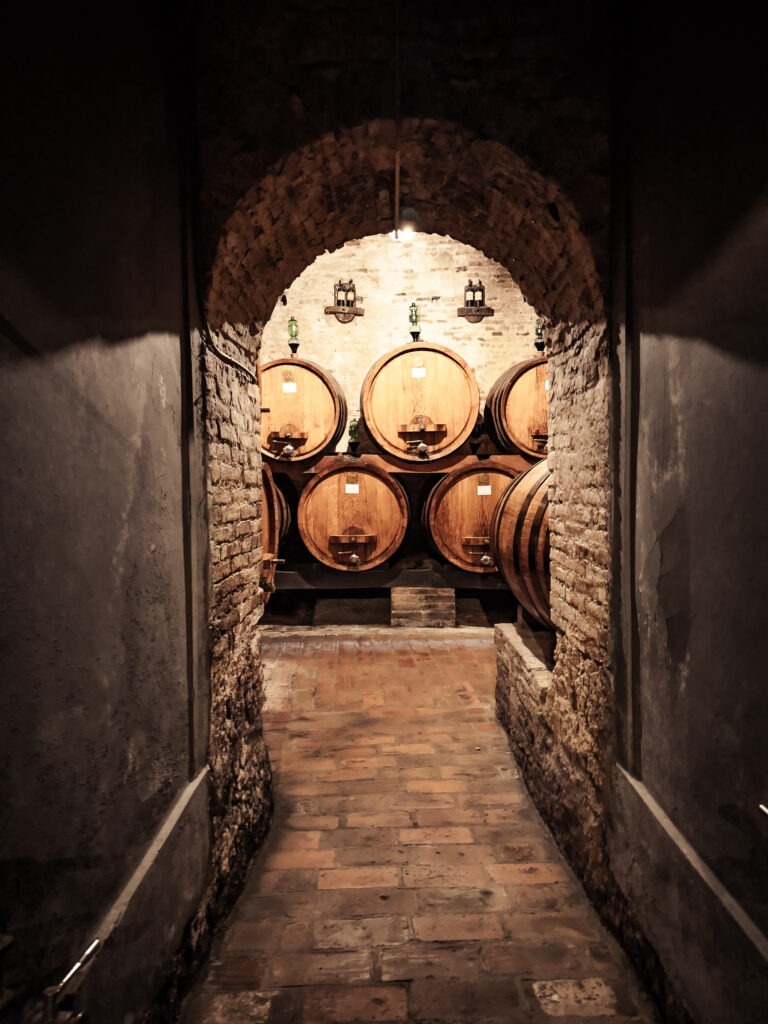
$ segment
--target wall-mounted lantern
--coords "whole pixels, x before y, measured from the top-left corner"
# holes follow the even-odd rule
[[[534,345],[537,351],[541,352],[544,350],[545,344],[543,336],[543,328],[540,320],[537,320],[535,326],[535,338]]]
[[[464,306],[457,310],[457,315],[465,318],[469,322],[478,323],[485,317],[494,316],[494,309],[486,306],[485,288],[480,279],[476,284],[470,279],[464,290]]]
[[[412,339],[414,342],[418,341],[420,335],[419,316],[418,307],[414,301],[409,308],[409,328]]]
[[[292,357],[296,356],[299,345],[298,339],[299,329],[298,323],[294,317],[291,317],[288,324],[289,336],[289,341],[288,343],[291,350]]]
[[[340,280],[333,286],[334,292],[334,305],[323,308],[326,315],[334,315],[340,323],[351,323],[355,317],[364,315],[364,310],[358,307],[357,302],[356,289],[353,281],[344,282]]]

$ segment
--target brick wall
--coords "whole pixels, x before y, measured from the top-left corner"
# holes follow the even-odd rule
[[[236,369],[220,361],[208,347],[203,354],[206,441],[208,456],[208,509],[210,540],[211,730],[209,754],[212,781],[213,877],[209,894],[224,908],[238,891],[250,859],[266,831],[271,811],[271,773],[261,725],[261,709],[264,697],[258,622],[263,612],[264,598],[259,583],[261,560],[261,466],[258,441],[260,410],[258,387]],[[215,336],[216,346],[253,369],[252,355],[259,338],[243,331]]]
[[[299,356],[318,363],[335,377],[347,399],[349,418],[360,416],[359,402],[362,383],[371,366],[387,351],[411,342],[407,313],[412,300],[419,306],[421,339],[450,348],[466,360],[478,380],[482,404],[491,385],[509,365],[538,355],[533,344],[536,315],[507,270],[472,247],[441,235],[416,233],[411,240],[398,242],[382,234],[350,242],[317,258],[285,291],[286,305],[278,301],[263,331],[261,362],[289,356],[287,322],[292,315],[300,322]],[[333,282],[351,279],[355,282],[359,304],[366,312],[352,323],[342,324],[323,310],[333,302]],[[487,304],[494,309],[494,315],[474,325],[456,314],[464,303],[464,287],[469,279],[485,283]]]
[[[532,698],[526,675],[507,640],[499,646],[498,711],[535,800],[563,848],[597,901],[611,902],[616,896],[607,861],[604,798],[607,771],[613,750],[613,655],[611,631],[611,526],[609,512],[612,503],[610,372],[605,325],[598,322],[551,333],[547,342],[550,359],[549,421],[551,602],[553,620],[557,628],[554,668]]]

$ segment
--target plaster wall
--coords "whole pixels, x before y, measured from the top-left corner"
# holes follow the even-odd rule
[[[181,477],[179,446],[179,338],[156,335],[110,347],[94,343],[73,347],[42,360],[23,359],[5,367],[2,418],[9,473],[3,496],[4,570],[2,574],[4,663],[3,720],[9,738],[2,748],[4,787],[3,883],[6,929],[55,963],[85,943],[96,915],[150,837],[188,771],[187,701],[184,570],[180,523]]]
[[[627,741],[621,754],[625,771],[613,773],[611,852],[615,873],[689,1012],[698,1023],[762,1019],[766,1004],[768,901],[765,868],[768,851],[768,818],[763,812],[768,765],[762,726],[765,720],[764,651],[767,622],[762,590],[768,567],[768,534],[764,512],[768,450],[764,426],[768,412],[765,331],[768,308],[760,274],[766,263],[765,138],[752,128],[761,115],[760,56],[753,41],[732,33],[727,42],[700,26],[691,49],[686,27],[672,23],[663,38],[642,22],[637,28],[627,111],[624,187],[627,204],[624,243],[628,274],[621,363],[624,430],[621,516],[627,698],[619,721]],[[674,57],[677,73],[662,85],[651,70]]]
[[[194,377],[185,319],[179,176],[168,49],[162,16],[148,25],[138,7],[84,20],[72,12],[45,20],[30,9],[7,12],[8,45],[1,68],[3,146],[0,251],[3,483],[0,495],[1,726],[0,930],[15,940],[3,956],[3,986],[24,1000],[61,978],[96,934],[111,944],[89,969],[91,1016],[106,1021],[145,1011],[153,993],[133,982],[131,970],[159,985],[158,972],[167,972],[205,878],[209,846],[207,775],[200,775],[207,736],[206,686],[201,674],[205,641],[199,542],[201,515],[193,498],[201,476],[192,408]],[[194,838],[195,852],[159,858],[152,885],[141,894],[142,912],[107,913],[143,864],[160,852],[155,840],[172,821]],[[171,812],[192,775],[200,778],[187,812],[176,821]],[[131,949],[131,965],[117,952]]]

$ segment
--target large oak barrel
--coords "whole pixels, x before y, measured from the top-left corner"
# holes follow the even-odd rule
[[[491,527],[491,552],[502,576],[524,609],[543,625],[554,629],[550,614],[548,481],[550,475],[546,460],[542,460],[520,476],[508,487],[497,504]]]
[[[370,569],[381,564],[394,553],[403,541],[408,521],[409,510],[407,496],[399,482],[385,470],[361,460],[340,460],[314,476],[302,492],[297,511],[297,523],[300,534],[310,553],[326,566],[345,571],[357,571]]]
[[[438,551],[450,562],[460,568],[474,573],[492,573],[498,571],[491,550],[491,525],[496,505],[511,482],[519,475],[520,471],[489,459],[472,465],[458,467],[447,474],[434,486],[427,498],[422,511],[422,523]]]
[[[280,543],[284,538],[291,522],[290,511],[286,499],[276,484],[268,466],[262,462],[262,548],[263,556],[260,583],[268,599],[275,587],[275,575],[277,567]]]
[[[261,369],[262,409],[261,433],[263,455],[283,461],[301,462],[320,456],[333,450],[343,435],[347,416],[346,400],[340,387],[329,373],[315,364],[304,360],[286,357],[265,364]]]
[[[376,362],[366,375],[361,392],[361,410],[367,432],[375,444],[385,453],[405,460],[416,461],[450,455],[466,441],[477,422],[479,411],[479,389],[473,373],[461,357],[447,348],[421,342],[416,342],[391,351]]]
[[[495,381],[488,393],[485,405],[485,419],[488,430],[504,450],[518,450],[529,456],[539,459],[547,454],[548,429],[547,402],[548,398],[547,387],[548,362],[546,357],[539,357],[512,366]]]

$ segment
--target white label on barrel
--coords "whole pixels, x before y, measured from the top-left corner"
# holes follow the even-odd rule
[[[426,378],[426,367],[412,367],[412,378]]]
[[[297,393],[297,386],[296,382],[283,382],[282,387],[283,393]]]
[[[477,485],[477,494],[480,496],[488,496],[492,494],[492,489],[491,485]]]
[[[550,383],[548,379],[544,381],[546,382],[545,383],[544,386],[546,391],[550,390]]]
[[[345,494],[359,494],[359,484],[345,483]]]

